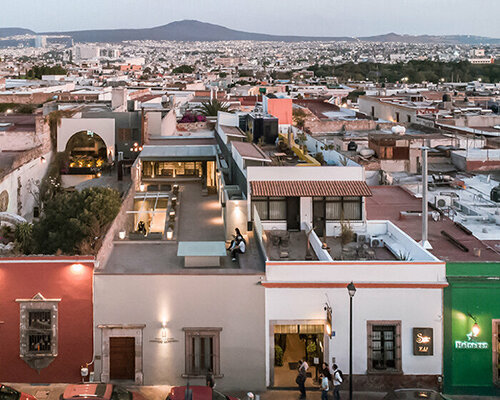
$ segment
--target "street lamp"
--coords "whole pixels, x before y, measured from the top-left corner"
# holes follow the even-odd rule
[[[352,391],[353,393],[352,386],[352,345],[353,341],[352,336],[352,325],[353,303],[353,298],[357,289],[352,281],[347,285],[347,289],[350,297],[350,304],[349,337],[349,400],[352,400]]]

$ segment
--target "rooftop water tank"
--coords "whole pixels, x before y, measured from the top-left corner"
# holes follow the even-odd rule
[[[490,194],[490,198],[491,200],[496,202],[500,202],[500,185],[498,185],[491,190]]]
[[[407,129],[403,126],[397,125],[391,128],[392,133],[395,134],[401,135],[405,134],[406,130]]]

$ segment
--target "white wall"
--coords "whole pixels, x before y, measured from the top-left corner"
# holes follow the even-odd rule
[[[18,210],[18,201],[21,201],[21,211],[20,215],[31,222],[33,215],[33,209],[36,204],[35,197],[31,194],[30,190],[38,194],[38,187],[35,183],[42,180],[46,174],[51,161],[52,153],[43,154],[43,156],[47,162],[43,163],[40,156],[14,170],[0,181],[0,193],[5,190],[8,192],[9,200],[8,206],[6,211],[12,213],[17,214]],[[18,196],[18,189],[19,185],[18,180],[20,183],[20,196]]]
[[[102,324],[145,324],[143,346],[144,384],[149,384],[186,385],[186,380],[180,376],[184,373],[185,361],[185,335],[182,329],[188,327],[222,327],[221,338],[221,372],[225,377],[216,380],[218,388],[222,390],[263,390],[265,383],[264,368],[265,364],[264,339],[264,288],[258,284],[260,275],[204,275],[104,275],[96,274],[95,279],[95,326]],[[161,336],[161,322],[166,320],[168,337],[178,340],[178,342],[163,344],[150,341]],[[101,330],[96,328],[95,351],[98,356],[102,355],[101,346]],[[101,361],[97,360],[95,365],[96,371],[96,379],[100,379]],[[204,377],[200,379],[190,379],[191,384],[205,384]]]
[[[69,139],[76,133],[89,130],[99,135],[107,146],[107,151],[113,160],[114,159],[115,149],[115,120],[111,118],[62,118],[60,126],[58,127],[57,140],[57,152],[64,152]]]
[[[358,288],[353,301],[353,374],[365,374],[367,370],[367,321],[398,320],[402,321],[401,334],[402,367],[404,374],[420,374],[425,375],[442,373],[442,289],[370,289]],[[327,320],[323,307],[328,298],[333,310],[333,329],[335,336],[330,341],[330,353],[327,358],[331,365],[333,357],[344,373],[348,372],[349,326],[349,297],[346,288],[324,289],[266,289],[266,354],[269,354],[269,321],[306,320]],[[434,329],[434,356],[413,356],[412,329],[415,327],[429,327]],[[266,356],[266,370],[267,384],[269,384],[270,359]]]
[[[312,225],[313,213],[313,204],[312,197],[301,197],[300,200],[300,224],[301,230],[305,230],[306,226],[310,226]]]
[[[282,180],[286,181],[295,180],[303,180],[328,181],[333,180],[337,181],[356,180],[360,180],[364,181],[364,172],[363,167],[357,166],[348,167],[346,166],[309,166],[305,167],[291,166],[272,166],[268,167],[247,167],[247,177],[248,181],[257,180]]]

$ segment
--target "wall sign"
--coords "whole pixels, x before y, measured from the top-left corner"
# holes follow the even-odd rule
[[[421,356],[428,356],[433,355],[433,328],[413,328],[413,354]]]

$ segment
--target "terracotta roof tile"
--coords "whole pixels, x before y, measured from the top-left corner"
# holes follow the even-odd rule
[[[305,197],[318,196],[371,196],[372,194],[366,182],[362,181],[251,181],[251,190],[252,196],[260,197],[267,196]]]

